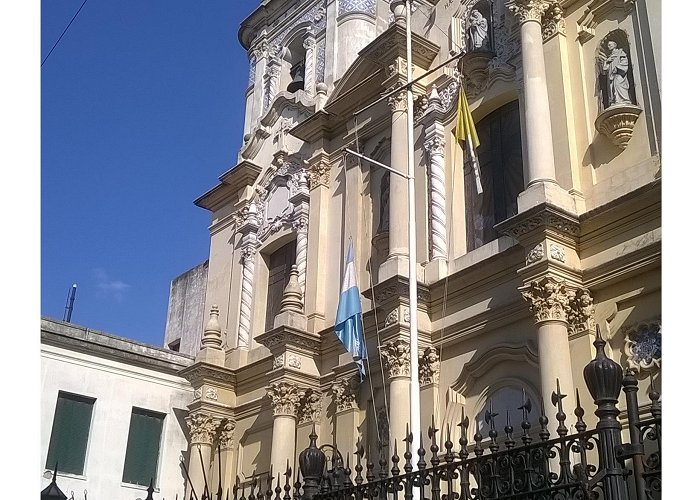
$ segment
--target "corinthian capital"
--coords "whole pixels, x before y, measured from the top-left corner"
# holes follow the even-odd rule
[[[387,342],[381,347],[381,354],[389,373],[389,377],[406,377],[410,376],[410,354],[409,343],[401,339]]]
[[[266,387],[267,395],[272,401],[273,416],[278,416],[282,415],[295,417],[300,403],[301,395],[295,385],[284,382],[273,383]]]
[[[211,445],[215,436],[217,428],[218,428],[221,422],[221,418],[215,417],[202,412],[190,413],[185,419],[189,429],[190,435],[190,440],[191,444],[207,444]]]
[[[219,437],[219,441],[222,449],[235,449],[237,442],[234,440],[235,422],[233,419],[226,419],[223,424],[220,430]]]
[[[319,186],[329,187],[330,170],[330,165],[326,159],[321,158],[310,166],[310,186],[312,190]]]
[[[543,40],[545,41],[558,33],[565,34],[565,24],[562,7],[557,2],[553,2],[544,14],[542,21]]]
[[[541,24],[541,19],[544,12],[548,10],[552,4],[557,2],[553,0],[512,0],[506,3],[506,7],[512,12],[516,19],[521,24],[530,21],[535,21]]]
[[[594,330],[594,313],[595,309],[593,303],[593,299],[589,290],[581,288],[574,291],[569,291],[569,308],[567,317],[569,325],[568,329],[570,335]]]
[[[357,408],[357,393],[359,386],[359,382],[356,376],[338,378],[333,384],[332,389],[336,406],[336,411],[338,412]]]
[[[307,389],[304,395],[300,399],[300,403],[298,413],[299,423],[318,422],[321,414],[321,394],[319,391],[312,389]]]
[[[407,111],[407,95],[405,91],[400,91],[388,97],[388,103],[390,108],[392,112],[401,111]]]
[[[520,289],[522,296],[530,303],[530,310],[534,313],[536,323],[549,320],[558,320],[566,322],[569,309],[569,297],[567,293],[565,282],[551,277],[546,277],[538,281],[533,281]]]
[[[431,156],[435,155],[444,156],[444,152],[445,142],[444,138],[437,136],[433,136],[435,137],[430,138],[425,141],[424,146],[428,154]]]
[[[423,354],[419,360],[419,382],[421,386],[438,383],[440,371],[440,360],[438,350],[432,346],[427,348],[426,348]]]

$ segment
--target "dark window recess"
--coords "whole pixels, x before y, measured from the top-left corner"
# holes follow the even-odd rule
[[[155,484],[156,478],[162,430],[165,415],[138,408],[132,409],[127,445],[122,481],[126,483],[148,486],[152,478]]]
[[[465,186],[467,202],[467,242],[469,251],[479,247],[497,238],[497,234],[493,226],[517,213],[517,197],[524,187],[522,149],[518,101],[514,101],[503,106],[480,120],[476,125],[480,146],[476,151],[479,159],[483,194],[477,195],[473,172],[465,166]]]
[[[82,475],[84,471],[89,432],[95,399],[60,391],[58,395],[46,463],[46,469],[53,469],[57,463],[59,472]]]
[[[292,264],[295,264],[296,256],[296,240],[285,245],[270,255],[269,260],[269,274],[266,317],[265,330],[269,330],[273,328],[274,320],[275,316],[280,312],[282,299],[285,287],[288,283]]]
[[[169,343],[168,346],[169,349],[175,352],[179,352],[180,351],[181,339],[177,339]]]

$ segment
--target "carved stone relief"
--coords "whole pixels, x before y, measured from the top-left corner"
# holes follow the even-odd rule
[[[219,432],[219,442],[223,450],[235,449],[237,445],[237,441],[234,438],[234,433],[236,424],[234,420],[230,418],[224,420],[223,424]]]
[[[321,414],[321,405],[322,401],[320,392],[313,389],[307,389],[302,397],[301,396],[298,414],[299,423],[315,422],[319,422]]]
[[[191,444],[212,444],[217,430],[221,422],[220,418],[209,415],[203,412],[196,412],[188,415],[185,419],[189,429],[190,435],[190,440]]]
[[[357,395],[359,388],[359,380],[357,376],[353,375],[354,376],[345,377],[336,379],[332,386],[332,391],[336,407],[336,411],[339,412],[357,408]]]
[[[564,263],[565,261],[565,249],[559,245],[555,244],[550,244],[550,257],[554,260]]]
[[[627,361],[628,367],[638,373],[645,371],[660,370],[661,362],[661,319],[652,321],[639,323],[624,330],[625,340],[624,352],[627,357]]]
[[[532,249],[527,253],[525,264],[528,265],[541,260],[544,258],[544,243],[539,243]]]
[[[387,342],[381,347],[381,354],[390,377],[405,377],[410,376],[410,354],[408,342],[401,339]]]
[[[436,384],[439,382],[440,368],[440,359],[438,349],[432,346],[426,348],[419,360],[419,382],[421,386],[432,384]]]
[[[299,406],[301,396],[297,387],[287,382],[273,383],[266,387],[267,396],[271,399],[272,405],[273,415],[278,416],[282,415],[289,416],[296,416],[297,410]]]

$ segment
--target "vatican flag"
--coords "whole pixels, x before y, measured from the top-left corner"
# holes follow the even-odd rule
[[[480,176],[480,168],[477,155],[475,150],[480,144],[476,129],[463,88],[460,86],[458,101],[457,116],[457,123],[455,131],[455,136],[458,141],[465,141],[465,150],[467,157],[467,161],[474,171],[477,193],[482,195],[483,191]]]

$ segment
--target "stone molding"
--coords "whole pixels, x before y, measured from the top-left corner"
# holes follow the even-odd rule
[[[401,339],[385,342],[380,351],[382,358],[389,373],[389,378],[400,377],[410,377],[410,348],[409,343]]]
[[[234,434],[236,423],[232,418],[228,418],[223,421],[223,423],[219,432],[219,442],[223,450],[230,450],[235,449],[238,443],[234,438]]]
[[[522,24],[529,21],[534,21],[540,23],[543,15],[551,6],[554,2],[551,0],[512,0],[505,5],[510,10],[518,22],[518,23]]]
[[[291,348],[297,350],[313,355],[319,355],[321,344],[320,338],[317,334],[306,332],[282,326],[266,332],[256,337],[256,341],[268,348],[274,354],[279,354]]]
[[[550,277],[545,277],[538,281],[532,281],[525,286],[520,288],[521,293],[524,299],[529,303],[531,312],[535,314],[535,322],[539,323],[544,321],[555,320],[566,322],[568,313],[569,301],[565,281]]]
[[[300,404],[301,396],[296,385],[291,384],[287,382],[276,382],[269,385],[265,388],[266,392],[272,403],[273,416],[287,416],[296,417],[297,412]]]
[[[439,383],[440,369],[440,358],[438,349],[431,346],[425,349],[422,355],[419,359],[419,382],[421,387],[432,384],[436,384]]]
[[[359,386],[359,381],[356,375],[337,378],[332,385],[332,391],[337,413],[358,408],[357,401],[357,397]]]
[[[307,389],[302,397],[301,396],[298,412],[298,423],[302,424],[310,422],[314,422],[318,423],[320,421],[322,400],[320,391],[313,389]]]
[[[222,419],[202,412],[197,412],[195,413],[190,413],[185,419],[189,429],[190,435],[190,442],[192,445],[197,444],[203,444],[210,445],[212,444],[218,428],[221,423]]]

